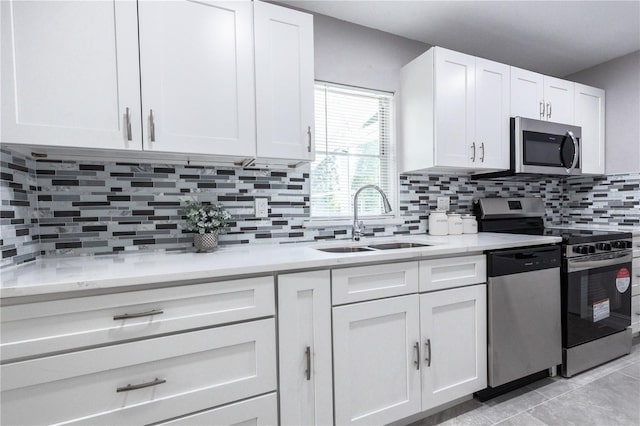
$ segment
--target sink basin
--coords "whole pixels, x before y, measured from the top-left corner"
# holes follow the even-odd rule
[[[370,244],[369,247],[379,250],[402,249],[410,248],[425,247],[430,246],[427,244],[416,243],[406,242],[399,242],[395,243],[375,244]]]
[[[331,253],[348,253],[361,252],[372,251],[372,249],[365,247],[330,247],[326,248],[318,248],[317,250],[326,252]]]

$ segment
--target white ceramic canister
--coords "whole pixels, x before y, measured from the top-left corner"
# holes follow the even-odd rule
[[[466,234],[474,234],[478,232],[478,226],[476,218],[472,215],[468,214],[462,216],[463,228],[463,233]]]
[[[445,211],[439,210],[430,213],[428,220],[428,230],[430,235],[442,236],[448,234],[448,219]]]
[[[460,214],[452,213],[448,215],[448,229],[449,235],[458,235],[463,234],[463,222]]]

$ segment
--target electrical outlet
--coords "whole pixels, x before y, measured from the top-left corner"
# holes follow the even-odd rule
[[[448,211],[450,206],[450,199],[447,195],[442,197],[437,197],[437,209],[439,210],[443,210]]]
[[[255,198],[255,217],[258,218],[264,218],[268,217],[268,199],[266,198]]]

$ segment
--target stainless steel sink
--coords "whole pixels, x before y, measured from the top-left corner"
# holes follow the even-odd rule
[[[322,251],[330,253],[351,253],[360,252],[373,251],[372,249],[365,247],[330,247],[326,248],[317,248],[316,250]]]
[[[426,247],[430,245],[426,244],[407,242],[398,242],[396,243],[370,244],[369,247],[378,250],[402,249],[411,248]]]

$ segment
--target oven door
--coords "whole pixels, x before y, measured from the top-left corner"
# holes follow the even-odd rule
[[[568,348],[612,334],[627,328],[631,322],[631,280],[632,256],[631,252],[614,252],[569,259],[565,262],[562,293],[563,347]]]

